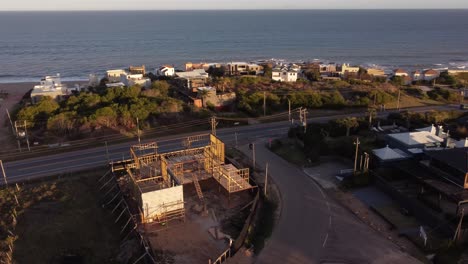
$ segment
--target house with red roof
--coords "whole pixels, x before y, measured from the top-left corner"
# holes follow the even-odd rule
[[[441,74],[437,71],[432,69],[428,70],[427,70],[423,72],[423,77],[425,81],[431,81],[439,77],[440,75]]]

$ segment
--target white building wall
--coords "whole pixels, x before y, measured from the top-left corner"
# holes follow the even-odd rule
[[[163,205],[173,204],[167,208],[167,212],[182,209],[184,208],[183,200],[184,202],[183,189],[183,185],[173,187],[164,189],[151,192],[143,193],[142,196],[142,201],[143,211],[145,218],[150,218],[163,213],[166,212]]]

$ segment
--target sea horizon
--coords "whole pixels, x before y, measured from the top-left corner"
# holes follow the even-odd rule
[[[398,67],[407,69],[448,68],[468,67],[468,37],[465,33],[468,26],[468,9],[316,9],[298,10],[294,9],[230,10],[206,10],[91,10],[69,11],[1,11],[0,22],[0,61],[7,62],[0,64],[0,83],[23,82],[37,82],[42,76],[60,73],[67,80],[85,80],[89,74],[98,74],[101,78],[107,69],[126,68],[131,65],[146,65],[150,71],[163,64],[171,64],[181,68],[185,62],[208,62],[253,61],[275,58],[290,61],[306,61],[319,60],[325,62],[348,63],[364,66],[378,67],[388,71]]]

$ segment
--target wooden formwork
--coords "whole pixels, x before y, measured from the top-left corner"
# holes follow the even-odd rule
[[[249,182],[249,168],[243,169],[237,169],[231,164],[228,165],[218,166],[214,174],[214,178],[230,193],[234,193],[252,188]]]

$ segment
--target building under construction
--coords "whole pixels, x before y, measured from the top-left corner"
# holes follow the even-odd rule
[[[124,172],[125,176],[120,179],[121,188],[126,192],[131,201],[133,214],[137,214],[141,223],[165,223],[171,220],[178,219],[185,220],[184,185],[193,183],[201,204],[205,206],[204,197],[198,181],[210,178],[214,178],[229,196],[234,193],[253,188],[249,181],[249,169],[239,169],[231,164],[225,164],[225,144],[213,134],[190,137],[182,142],[185,149],[169,152],[160,152],[156,142],[152,143],[135,145],[130,148],[131,159],[124,163],[114,163],[111,170]]]

